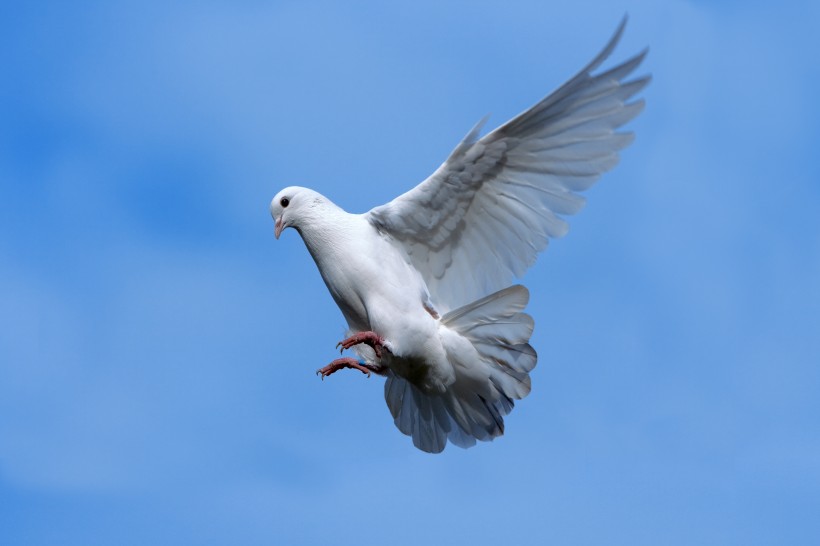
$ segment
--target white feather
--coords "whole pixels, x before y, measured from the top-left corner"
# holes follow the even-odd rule
[[[632,134],[615,132],[618,128],[638,114],[643,106],[643,101],[627,102],[649,82],[648,76],[624,82],[646,55],[646,51],[597,76],[592,72],[611,54],[623,31],[625,19],[604,50],[577,75],[536,105],[478,140],[479,123],[465,138],[436,172],[414,189],[368,213],[369,220],[381,230],[389,233],[409,250],[421,242],[429,247],[427,252],[412,251],[411,259],[426,281],[432,297],[443,310],[453,309],[509,285],[514,277],[519,276],[533,263],[535,255],[547,246],[548,239],[563,236],[569,227],[558,215],[574,215],[583,205],[583,199],[574,192],[586,190],[601,174],[618,164],[618,152],[632,141]],[[461,248],[470,248],[468,260],[464,263]]]
[[[632,134],[616,132],[619,127],[638,114],[644,104],[639,100],[628,102],[650,81],[648,77],[625,81],[643,59],[645,52],[607,71],[593,74],[614,48],[623,30],[624,22],[601,53],[577,75],[533,107],[479,139],[481,123],[475,126],[439,169],[413,190],[363,215],[349,214],[313,190],[293,186],[280,191],[271,203],[277,237],[288,226],[299,231],[330,292],[347,321],[351,333],[372,331],[384,340],[381,359],[366,344],[354,347],[362,359],[386,375],[385,398],[396,427],[424,451],[441,452],[449,442],[464,448],[503,435],[505,417],[512,409],[515,401],[529,395],[537,354],[529,343],[535,321],[524,311],[530,294],[522,285],[510,286],[513,279],[524,274],[551,239],[564,235],[569,228],[563,217],[577,213],[586,201],[577,193],[585,190],[618,162],[618,152],[632,142]]]

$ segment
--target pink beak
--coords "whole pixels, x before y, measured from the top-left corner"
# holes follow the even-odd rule
[[[283,229],[283,225],[282,218],[281,216],[275,220],[275,238],[278,240]]]

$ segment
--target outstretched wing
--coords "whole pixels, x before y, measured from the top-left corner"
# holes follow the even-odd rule
[[[574,77],[531,108],[479,139],[480,122],[430,177],[410,191],[366,214],[370,222],[405,247],[411,260],[427,282],[433,301],[443,313],[510,285],[513,278],[522,276],[551,238],[563,236],[569,228],[560,215],[575,214],[585,202],[578,192],[585,190],[618,162],[618,152],[632,142],[633,134],[615,131],[642,111],[643,100],[628,101],[649,82],[649,76],[625,81],[646,56],[646,50],[608,71],[592,74],[614,50],[626,23],[625,17],[606,47]]]

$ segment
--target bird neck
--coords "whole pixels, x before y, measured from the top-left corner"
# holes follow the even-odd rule
[[[355,236],[358,215],[351,215],[327,200],[321,207],[314,207],[297,228],[306,246],[317,264],[322,269],[324,260],[336,260],[343,255],[348,244]]]

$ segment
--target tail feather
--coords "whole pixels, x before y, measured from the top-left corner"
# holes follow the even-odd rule
[[[412,437],[415,446],[425,451],[436,453],[442,451],[448,441],[460,447],[470,447],[478,441],[489,441],[504,433],[504,417],[514,408],[514,400],[523,398],[529,394],[531,386],[529,372],[535,367],[537,360],[536,352],[528,343],[535,324],[530,316],[522,312],[528,301],[529,294],[525,287],[517,285],[500,291],[446,314],[441,320],[442,324],[468,341],[474,350],[471,354],[447,353],[456,371],[456,380],[443,394],[427,394],[402,377],[389,371],[385,388],[385,397],[397,427],[403,433]]]
[[[515,285],[494,293],[447,313],[441,318],[442,323],[460,331],[468,331],[471,327],[483,324],[494,323],[500,318],[523,310],[528,302],[529,296],[528,290],[523,285]]]
[[[458,429],[458,425],[454,423],[440,397],[427,397],[405,379],[389,372],[385,386],[385,396],[396,426],[404,434],[412,437],[414,445],[420,449],[429,452],[438,453],[444,449],[448,436],[457,436],[452,434],[453,428]]]

